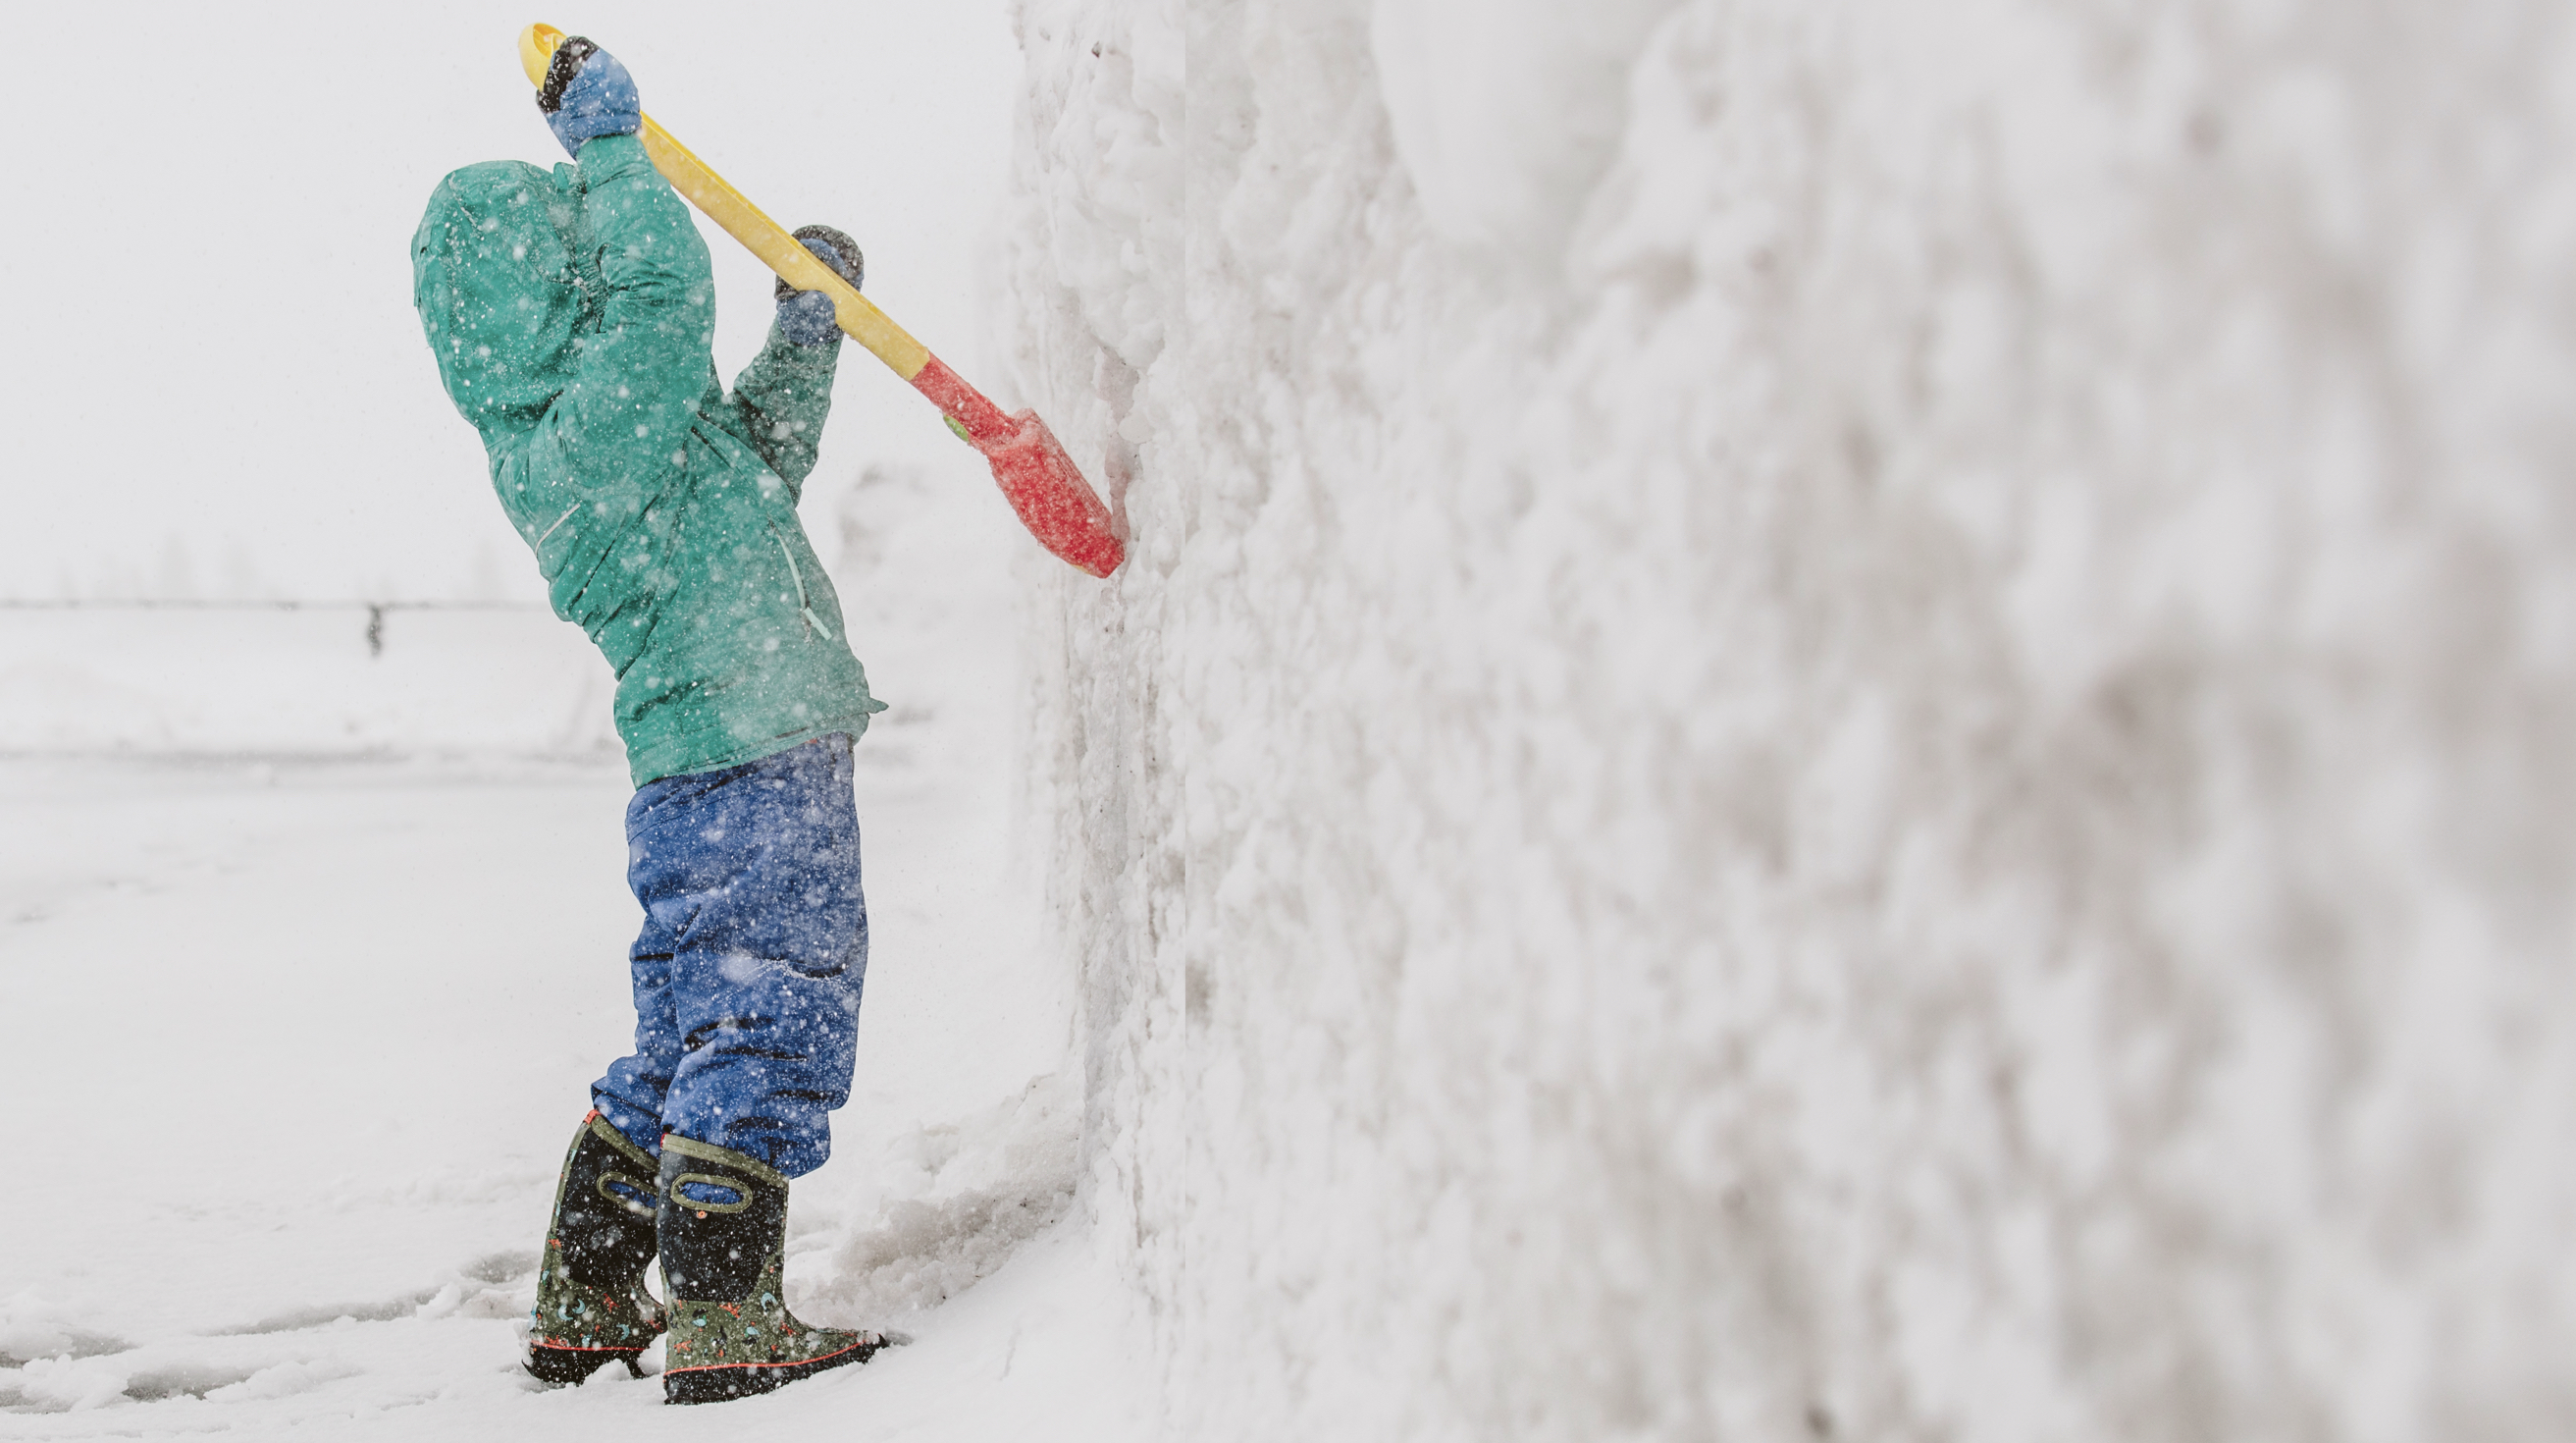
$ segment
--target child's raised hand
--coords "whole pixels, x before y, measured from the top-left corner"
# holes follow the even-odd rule
[[[620,62],[585,37],[567,36],[555,51],[536,101],[550,129],[569,154],[577,160],[583,143],[596,137],[637,133],[641,125],[640,98],[633,79]]]

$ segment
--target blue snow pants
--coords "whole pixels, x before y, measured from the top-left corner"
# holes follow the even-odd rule
[[[847,1100],[854,1067],[856,1030],[868,945],[848,735],[833,734],[750,764],[653,781],[637,791],[626,810],[630,884],[647,917],[630,955],[636,1019],[635,1052],[614,1062],[593,1087],[594,1106],[629,1139],[657,1155],[664,1131],[749,1154],[792,1178],[819,1168],[829,1155],[828,1114]]]

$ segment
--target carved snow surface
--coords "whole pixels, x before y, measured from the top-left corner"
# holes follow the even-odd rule
[[[1040,739],[1028,791],[1053,811],[1053,901],[1081,977],[1086,1200],[1154,1327],[1172,1437],[1245,1439],[2553,1438],[2576,1418],[2576,1148],[2576,206],[2576,17],[2565,6],[1988,0],[1689,0],[1582,7],[1537,0],[1026,0],[1017,192],[1002,224],[1019,384],[1129,524],[1129,562],[1105,584],[1031,567]]]

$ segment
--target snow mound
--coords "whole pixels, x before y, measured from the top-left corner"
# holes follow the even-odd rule
[[[1004,260],[1018,383],[1132,526],[1129,565],[1106,585],[1034,563],[1035,797],[1053,808],[1054,900],[1081,985],[1086,1201],[1159,1333],[1170,1432],[1188,1438],[2537,1437],[2564,1430],[2576,1272],[2560,1236],[2576,1197],[2576,667],[2576,171],[2576,21],[2509,0],[2403,7],[1695,0],[1591,9],[1516,3],[1025,0],[1026,98]]]
[[[63,1308],[44,1299],[36,1289],[24,1289],[0,1301],[0,1369],[22,1367],[37,1359],[76,1359],[123,1350],[128,1344],[79,1323]]]
[[[892,1193],[872,1219],[854,1228],[831,1249],[831,1278],[806,1296],[843,1316],[877,1323],[904,1318],[935,1307],[996,1270],[1024,1243],[1063,1216],[1074,1199],[1077,1150],[1073,1090],[1057,1075],[1033,1081],[1023,1095],[952,1123],[921,1127],[890,1145],[876,1175]]]

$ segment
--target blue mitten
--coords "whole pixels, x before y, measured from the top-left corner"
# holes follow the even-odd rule
[[[781,331],[790,342],[805,347],[821,346],[836,340],[841,334],[837,322],[836,308],[831,297],[819,291],[797,291],[778,303],[778,322]]]
[[[555,137],[576,160],[585,141],[607,135],[635,134],[641,127],[640,99],[632,77],[618,61],[583,36],[566,37],[555,51],[536,101]]]
[[[832,297],[820,291],[796,291],[781,277],[776,284],[779,330],[793,344],[810,347],[831,344],[841,336]],[[830,267],[856,290],[862,286],[865,262],[857,244],[845,234],[828,226],[810,225],[793,232],[806,249]]]

